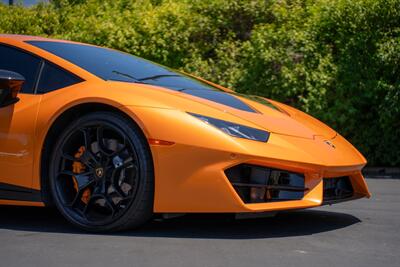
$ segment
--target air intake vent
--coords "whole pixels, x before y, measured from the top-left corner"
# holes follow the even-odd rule
[[[353,188],[351,183],[349,177],[345,176],[344,177],[328,178],[324,178],[323,181],[324,187],[323,196],[323,200],[324,204],[327,204],[334,203],[347,200],[352,198],[353,196]]]
[[[245,203],[258,203],[278,201],[299,200],[304,197],[304,193],[307,189],[305,186],[304,175],[276,169],[267,168],[259,166],[246,164],[241,164],[225,170],[225,173],[238,194]]]

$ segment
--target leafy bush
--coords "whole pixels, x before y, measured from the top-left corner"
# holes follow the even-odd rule
[[[400,0],[229,0],[139,0],[135,1],[123,0],[110,1],[90,0],[54,0],[49,4],[41,4],[28,9],[18,6],[10,7],[0,4],[0,32],[47,36],[84,42],[116,48],[176,68],[182,69],[239,91],[262,95],[286,102],[310,113],[332,126],[346,137],[365,154],[371,165],[400,165],[400,70]]]

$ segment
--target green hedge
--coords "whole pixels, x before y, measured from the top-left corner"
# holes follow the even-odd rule
[[[47,36],[91,43],[116,48],[176,68],[182,69],[239,91],[262,95],[288,103],[308,112],[326,122],[346,137],[365,154],[371,165],[400,166],[400,70],[400,0],[281,0],[277,1],[259,0],[121,0],[111,1],[89,0],[58,0],[30,8],[10,7],[0,4],[0,32]]]

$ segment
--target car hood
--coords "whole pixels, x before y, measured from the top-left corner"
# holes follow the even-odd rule
[[[257,110],[258,113],[240,114],[240,112],[232,111],[235,116],[242,116],[261,127],[262,127],[273,133],[275,133],[303,138],[314,139],[315,136],[322,136],[327,139],[332,139],[338,134],[325,124],[309,115],[301,111],[281,103],[264,98],[255,96],[250,97],[255,100],[248,100],[249,96],[241,96],[240,99]]]
[[[214,117],[227,120],[226,115],[231,114],[232,122],[238,122],[235,118],[239,119],[239,123],[246,122],[247,126],[257,126],[266,130],[272,133],[293,136],[301,138],[314,139],[316,135],[330,140],[336,136],[336,132],[323,123],[307,114],[287,105],[265,98],[256,96],[236,94],[228,89],[223,89],[227,91],[197,90],[186,89],[174,90],[158,86],[143,84],[130,84],[118,82],[111,82],[114,84],[118,84],[118,88],[130,86],[130,89],[135,89],[136,93],[128,94],[133,96],[125,99],[132,105],[148,105],[154,107],[172,108],[181,109],[187,112],[196,113],[206,116]]]

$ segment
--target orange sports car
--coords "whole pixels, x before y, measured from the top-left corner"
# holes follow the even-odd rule
[[[155,214],[210,213],[259,214],[274,213],[280,210],[302,209],[370,196],[365,180],[360,171],[367,161],[355,148],[334,130],[303,112],[278,102],[258,96],[242,95],[213,83],[119,51],[81,43],[17,35],[0,35],[0,205],[56,206],[64,217],[77,226],[89,231],[114,231],[141,225]]]

